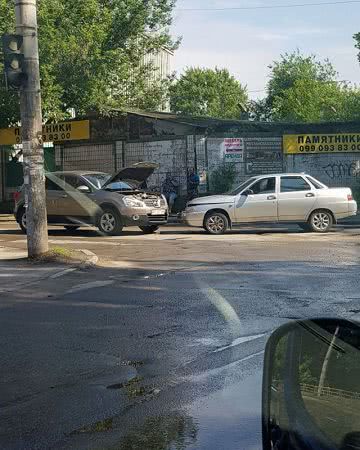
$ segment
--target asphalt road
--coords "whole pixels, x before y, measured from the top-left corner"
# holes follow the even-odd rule
[[[3,295],[0,304],[0,363],[0,448],[11,449],[166,449],[261,449],[261,382],[264,347],[269,334],[277,327],[293,319],[323,316],[360,317],[359,241],[360,229],[340,227],[325,236],[300,232],[297,228],[243,229],[218,237],[176,226],[167,226],[158,234],[144,236],[133,228],[120,237],[101,237],[95,230],[85,229],[70,234],[60,229],[52,229],[49,235],[52,244],[93,250],[100,258],[99,268],[72,271],[57,279],[46,279]],[[0,245],[20,249],[25,247],[25,237],[18,232],[15,224],[0,224]],[[9,282],[0,270],[0,287]]]

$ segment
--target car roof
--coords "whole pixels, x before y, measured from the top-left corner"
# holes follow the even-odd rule
[[[50,172],[51,174],[58,175],[76,175],[80,176],[83,175],[102,174],[107,175],[109,174],[101,171],[82,170],[75,170],[73,171],[60,171]]]
[[[252,177],[250,178],[265,178],[269,177],[286,176],[311,176],[303,172],[300,173],[279,173],[271,174],[255,175]]]

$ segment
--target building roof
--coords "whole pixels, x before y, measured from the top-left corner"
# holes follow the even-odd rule
[[[204,129],[209,129],[214,132],[224,133],[225,132],[251,132],[255,133],[262,132],[287,134],[326,133],[353,132],[360,133],[360,121],[334,122],[301,123],[293,122],[263,122],[247,120],[225,119],[221,119],[202,116],[193,116],[178,114],[168,112],[146,111],[128,109],[127,114],[158,120],[168,121]]]

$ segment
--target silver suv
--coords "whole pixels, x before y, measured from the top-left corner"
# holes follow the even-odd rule
[[[297,223],[303,230],[323,233],[329,231],[338,219],[349,217],[357,214],[357,203],[353,198],[351,188],[330,188],[309,175],[301,173],[265,175],[250,178],[233,191],[226,194],[196,198],[189,202],[183,214],[183,219],[188,226],[202,227],[211,234],[222,234],[230,227],[238,224],[261,223]]]
[[[122,169],[113,176],[102,172],[80,171],[53,172],[46,174],[46,196],[48,220],[48,224],[62,225],[69,230],[74,230],[85,224],[97,226],[104,235],[115,235],[120,234],[124,226],[137,226],[145,233],[154,233],[159,226],[167,223],[168,215],[168,206],[164,196],[156,192],[149,192],[143,188],[147,179],[158,166],[158,164],[141,162]],[[22,230],[26,233],[26,204],[23,186],[15,196],[15,217]]]

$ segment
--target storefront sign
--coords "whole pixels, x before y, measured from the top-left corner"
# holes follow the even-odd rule
[[[360,133],[342,133],[338,134],[323,134],[283,135],[283,149],[285,154],[333,153],[360,152]]]
[[[82,121],[73,121],[47,124],[42,127],[43,142],[52,142],[80,140],[86,140],[90,138],[90,123],[87,119]],[[0,145],[10,145],[21,144],[21,127],[12,127],[14,128],[0,129]]]

